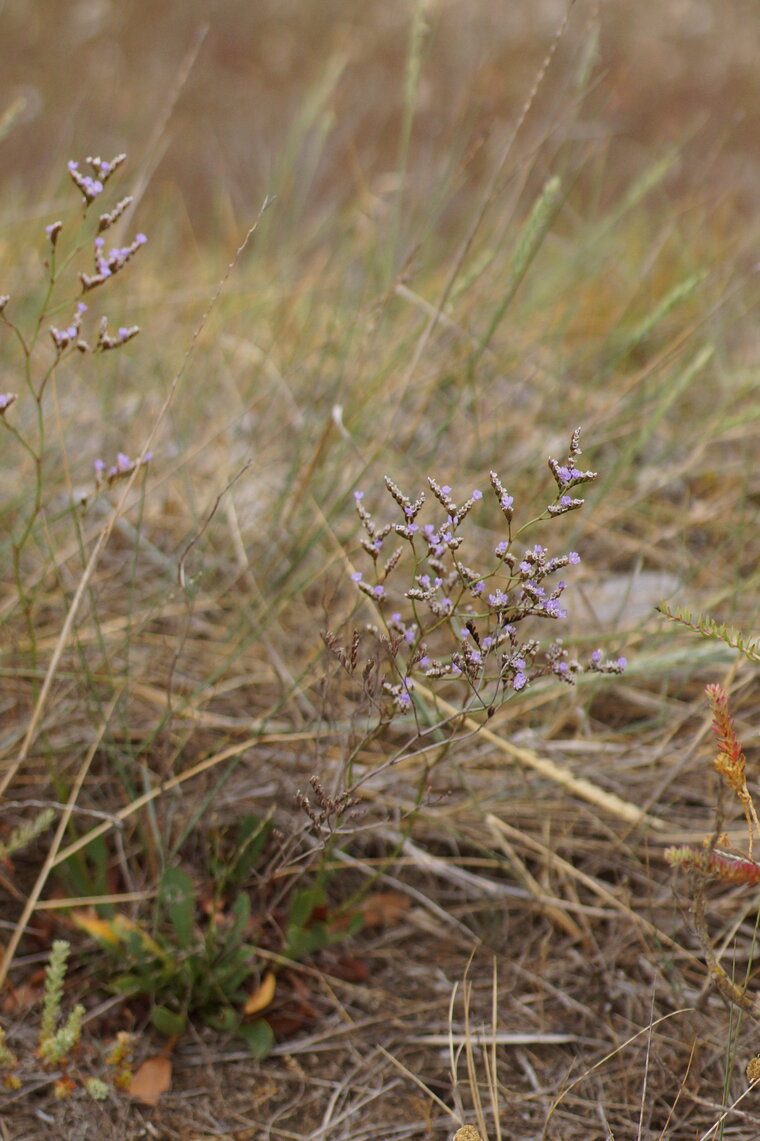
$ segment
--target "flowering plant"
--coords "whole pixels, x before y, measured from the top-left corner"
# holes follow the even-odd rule
[[[395,711],[406,712],[412,709],[415,679],[464,686],[462,712],[485,711],[488,716],[512,694],[524,690],[541,677],[554,676],[571,685],[580,672],[621,673],[626,659],[604,660],[601,650],[595,650],[584,664],[569,655],[560,638],[545,644],[533,632],[522,634],[522,625],[559,621],[568,615],[561,599],[568,585],[557,573],[582,561],[575,551],[551,556],[547,548],[535,542],[517,553],[517,542],[534,526],[583,507],[585,501],[574,494],[578,488],[595,480],[597,472],[578,469],[580,428],[572,434],[567,461],[562,464],[550,457],[548,463],[557,488],[555,497],[537,517],[516,528],[514,499],[496,472],[490,472],[490,484],[506,529],[506,537],[496,544],[487,568],[478,570],[462,559],[463,525],[484,494],[476,489],[462,504],[453,499],[452,488],[428,477],[428,487],[446,515],[436,523],[420,522],[427,495],[423,491],[413,501],[387,476],[384,486],[401,511],[401,522],[378,524],[364,505],[364,493],[355,491],[356,508],[365,533],[360,542],[372,561],[372,577],[367,581],[359,570],[351,575],[358,587],[373,603],[380,622],[371,628],[385,650],[389,668],[381,686]],[[406,583],[398,587],[399,569],[405,561],[410,570]],[[397,546],[386,555],[387,540],[400,540]]]
[[[133,202],[132,196],[122,197],[112,209],[94,218],[92,207],[127,156],[121,154],[109,161],[96,157],[86,158],[90,173],[82,172],[77,161],[68,162],[68,175],[83,197],[80,228],[72,234],[70,245],[64,241],[69,229],[60,219],[46,225],[47,251],[43,262],[45,281],[34,321],[27,330],[11,313],[14,305],[9,294],[0,295],[0,322],[13,336],[21,351],[23,387],[17,392],[0,393],[0,427],[11,436],[31,465],[33,493],[19,510],[10,536],[16,589],[32,647],[37,643],[28,580],[36,576],[23,566],[25,553],[31,549],[36,526],[45,520],[46,506],[43,484],[51,462],[50,429],[50,388],[62,363],[76,354],[98,356],[121,348],[139,334],[139,325],[120,325],[115,333],[110,331],[108,316],[104,314],[93,324],[89,304],[82,299],[108,284],[122,271],[148,239],[139,232],[129,244],[106,247],[106,237]],[[94,462],[94,489],[96,493],[150,461],[149,453],[134,460],[120,452],[114,465],[106,465],[101,459]],[[92,251],[92,272],[79,271],[76,295],[65,296],[72,266],[89,246]],[[85,506],[90,496],[80,494],[71,497],[70,508]],[[43,335],[46,331],[53,351],[45,354]],[[68,315],[63,322],[55,318],[61,311]],[[42,542],[39,549],[47,550],[47,542]]]

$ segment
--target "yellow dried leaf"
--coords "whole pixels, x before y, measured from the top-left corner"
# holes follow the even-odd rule
[[[75,924],[98,941],[115,947],[120,941],[120,936],[115,928],[113,919],[100,919],[93,910],[73,912],[72,917]]]
[[[267,972],[263,978],[261,983],[245,1003],[244,1012],[247,1016],[257,1013],[270,1004],[274,997],[276,988],[276,981],[273,972]]]

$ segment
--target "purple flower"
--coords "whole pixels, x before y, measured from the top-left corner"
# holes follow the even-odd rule
[[[568,554],[568,560],[570,564],[576,565],[580,563],[581,559],[580,555],[576,552],[573,551]]]
[[[356,502],[361,501],[364,497],[364,492],[359,490],[354,490],[354,497]]]
[[[555,618],[565,618],[567,615],[567,610],[559,605],[558,600],[551,598],[543,602],[543,606],[546,613]]]
[[[483,499],[483,494],[480,490],[476,489],[472,493],[471,498],[476,501]]]
[[[514,503],[513,496],[506,493],[501,496],[500,501],[501,505],[504,510],[508,510],[512,508]]]
[[[363,576],[361,571],[357,571],[351,574],[351,580],[357,583],[361,581]]]
[[[103,191],[103,182],[88,175],[83,174],[78,170],[79,164],[72,160],[67,165],[70,176],[77,186],[83,195],[86,205],[88,205]]]
[[[527,682],[527,678],[525,674],[519,671],[515,676],[512,683],[513,689],[514,691],[518,692],[524,688]]]

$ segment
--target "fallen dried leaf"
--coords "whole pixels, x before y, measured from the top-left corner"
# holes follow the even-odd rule
[[[357,909],[363,918],[365,926],[371,927],[397,924],[410,906],[410,901],[409,897],[396,892],[378,892],[368,896],[358,904]]]
[[[244,1012],[247,1016],[257,1013],[270,1004],[274,997],[276,988],[276,981],[273,972],[267,972],[264,976],[261,983],[245,1003]]]
[[[158,1055],[145,1060],[135,1073],[129,1088],[129,1095],[143,1104],[154,1107],[158,1104],[161,1094],[167,1091],[171,1086],[172,1074],[172,1064],[170,1059],[164,1055]]]

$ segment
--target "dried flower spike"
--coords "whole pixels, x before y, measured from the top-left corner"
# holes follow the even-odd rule
[[[760,884],[760,864],[749,856],[716,847],[711,850],[684,845],[670,847],[664,851],[664,859],[672,866],[687,870],[697,871],[708,877],[717,878],[729,883],[753,886]]]
[[[734,723],[729,711],[727,694],[720,684],[712,684],[705,687],[713,718],[713,729],[718,745],[718,752],[713,762],[714,767],[734,792],[742,805],[748,830],[748,852],[751,859],[755,831],[760,832],[760,823],[746,781],[746,760],[736,733]]]

